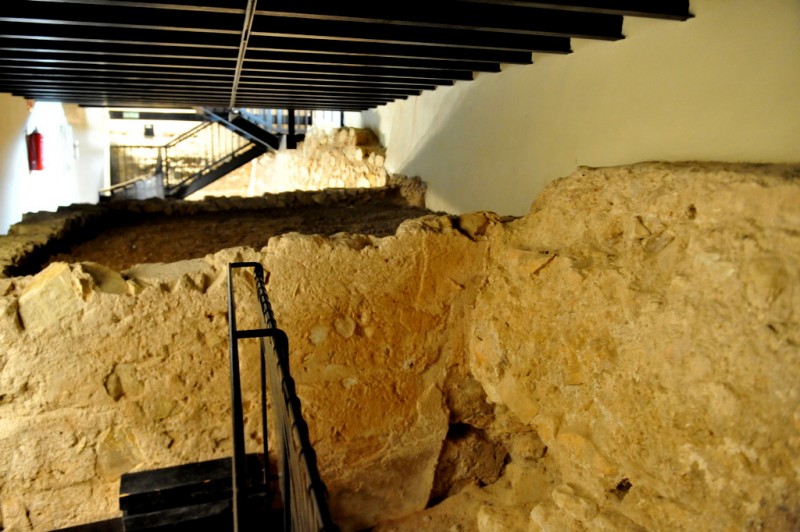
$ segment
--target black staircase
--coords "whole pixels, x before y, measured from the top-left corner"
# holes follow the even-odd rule
[[[151,197],[165,197],[183,199],[242,166],[271,149],[276,150],[280,148],[284,139],[286,148],[294,148],[303,135],[295,134],[294,111],[290,110],[287,115],[285,136],[280,128],[270,128],[270,124],[264,119],[265,113],[260,114],[252,110],[208,109],[201,108],[198,113],[205,121],[163,146],[113,146],[111,152],[112,186],[101,191],[101,199],[145,199]]]

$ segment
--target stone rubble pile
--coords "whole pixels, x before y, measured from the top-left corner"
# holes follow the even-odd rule
[[[328,237],[289,234],[275,238],[264,249],[235,248],[187,262],[140,265],[120,273],[92,263],[54,263],[38,275],[0,279],[0,512],[5,530],[44,530],[116,516],[118,480],[123,473],[230,455],[225,275],[228,261],[255,260],[265,265],[277,320],[289,335],[292,368],[335,517],[343,529],[500,531],[629,530],[796,530],[800,517],[800,321],[800,166],[693,163],[647,163],[619,168],[583,169],[548,186],[527,216],[512,220],[489,213],[425,217],[405,222],[392,237],[341,234]],[[258,380],[256,349],[245,346],[242,357],[246,388]],[[250,449],[260,443],[253,400],[246,413]],[[242,326],[254,313],[241,308]],[[236,300],[246,301],[247,282]]]

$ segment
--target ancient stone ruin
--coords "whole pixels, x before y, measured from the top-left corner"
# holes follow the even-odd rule
[[[30,217],[2,239],[6,276],[0,282],[0,505],[5,530],[45,530],[115,517],[120,474],[230,455],[225,273],[229,261],[258,261],[266,267],[275,313],[289,335],[293,370],[337,523],[345,530],[689,530],[796,530],[800,524],[800,293],[797,265],[800,261],[800,167],[709,163],[645,163],[617,168],[584,168],[549,185],[525,217],[510,219],[486,212],[459,215],[430,214],[403,222],[392,236],[282,234],[261,248],[238,247],[179,262],[141,264],[119,271],[94,262],[55,262],[34,275],[15,275],[14,266],[71,224],[92,223],[90,206]],[[140,209],[189,208],[167,202],[148,202]],[[230,206],[264,199],[218,200]],[[246,373],[254,359],[245,352],[242,364]],[[249,446],[258,445],[258,431],[252,428]]]

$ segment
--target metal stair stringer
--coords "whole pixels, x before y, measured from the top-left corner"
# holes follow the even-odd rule
[[[254,159],[267,152],[268,148],[259,143],[250,143],[243,149],[233,153],[228,157],[219,161],[195,174],[188,179],[177,185],[168,188],[164,194],[168,197],[179,199],[184,199],[193,193],[199,190],[230,173]]]
[[[238,113],[234,113],[227,109],[216,109],[200,108],[199,111],[209,120],[219,123],[234,132],[252,142],[261,144],[266,147],[276,150],[280,149],[281,141],[280,136],[274,134],[264,129],[255,123]]]

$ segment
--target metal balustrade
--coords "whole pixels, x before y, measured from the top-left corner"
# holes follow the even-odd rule
[[[286,109],[263,109],[241,108],[237,110],[240,114],[261,127],[273,133],[286,135],[291,133],[291,128],[290,123],[292,120],[291,111]],[[301,135],[306,134],[312,125],[312,111],[308,110],[298,110],[294,112],[294,133]]]
[[[263,435],[264,456],[268,456],[267,411],[267,393],[270,399],[278,444],[275,452],[278,458],[278,470],[284,515],[284,532],[338,531],[331,517],[327,502],[326,488],[319,475],[315,452],[310,442],[308,427],[302,416],[301,405],[289,367],[288,336],[278,328],[265,288],[263,266],[258,263],[231,263],[228,272],[231,387],[232,392],[233,458],[233,498],[234,530],[243,530],[248,520],[247,496],[248,492],[241,379],[239,373],[239,339],[258,338],[260,342],[261,416]],[[238,330],[236,323],[236,305],[234,297],[234,271],[241,268],[252,268],[255,280],[256,294],[261,311],[261,328],[254,330]]]
[[[219,168],[251,150],[256,156],[266,150],[262,149],[218,122],[204,122],[177,137],[164,146],[111,146],[111,164],[112,186],[104,192],[119,194],[123,191],[132,189],[136,181],[147,179],[157,175],[161,178],[163,185],[160,190],[162,195],[171,196],[177,195],[192,182],[214,173]]]
[[[163,162],[165,191],[169,196],[171,191],[177,190],[190,180],[209,172],[218,166],[250,148],[254,144],[217,122],[205,122],[173,140],[163,147]]]
[[[311,122],[311,111],[259,109],[228,110],[203,108],[198,111],[207,120],[162,146],[111,146],[111,187],[101,190],[101,198],[128,198],[169,197],[184,198],[271,149],[279,149],[282,135],[285,139],[287,148],[294,148],[303,137]],[[154,184],[153,180],[160,180],[160,185]]]

